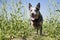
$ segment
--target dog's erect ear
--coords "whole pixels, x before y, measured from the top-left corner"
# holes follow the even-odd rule
[[[36,7],[39,11],[40,8],[40,3],[38,3]]]
[[[31,3],[29,3],[29,11],[32,6]]]

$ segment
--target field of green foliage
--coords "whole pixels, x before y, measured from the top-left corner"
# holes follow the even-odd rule
[[[13,6],[12,9],[13,9],[11,13],[8,13],[6,9],[6,5],[7,6],[4,2],[1,8],[0,9],[1,13],[0,11],[1,15],[0,13],[0,40],[18,40],[16,39],[20,40],[24,40],[22,39],[29,40],[60,40],[60,20],[59,22],[60,18],[58,21],[58,19],[60,16],[54,15],[53,17],[52,12],[50,12],[50,16],[49,17],[51,18],[46,17],[46,20],[44,20],[43,25],[43,36],[38,35],[40,34],[36,35],[35,32],[37,31],[33,28],[31,28],[29,19],[24,19],[24,14],[22,12],[21,8],[24,8],[24,5],[23,7],[21,2],[16,3],[18,4],[12,5]],[[60,13],[60,10],[56,10],[56,12]],[[16,7],[16,9],[13,8]],[[20,7],[19,8],[19,6],[20,6]],[[25,8],[25,10],[26,10],[26,9]]]

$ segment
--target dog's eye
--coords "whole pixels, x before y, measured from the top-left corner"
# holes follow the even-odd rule
[[[32,11],[32,10],[31,9],[31,11]]]

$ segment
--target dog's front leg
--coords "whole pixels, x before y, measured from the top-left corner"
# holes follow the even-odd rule
[[[42,35],[42,26],[40,26],[40,35]]]

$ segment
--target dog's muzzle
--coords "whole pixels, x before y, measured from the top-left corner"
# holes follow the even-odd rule
[[[31,15],[31,20],[35,20],[35,16],[33,12]]]
[[[34,12],[33,14],[32,12],[31,17],[33,17],[34,19],[35,16]]]

